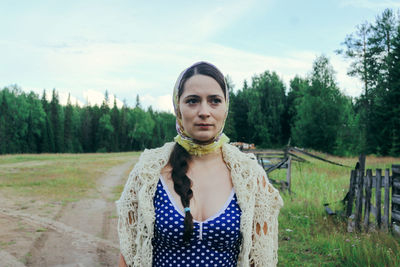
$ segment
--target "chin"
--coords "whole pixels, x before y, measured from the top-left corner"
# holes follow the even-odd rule
[[[215,136],[211,136],[211,138],[208,134],[207,136],[194,136],[193,139],[197,141],[195,142],[202,143],[206,143],[204,144],[211,143],[213,141],[214,137]]]

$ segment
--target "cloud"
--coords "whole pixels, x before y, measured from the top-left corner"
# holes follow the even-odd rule
[[[174,110],[172,102],[172,95],[153,96],[148,94],[147,94],[139,98],[143,107],[146,108],[152,106],[153,109],[161,111],[165,111],[169,112],[174,113]]]
[[[25,63],[20,71],[15,70],[6,77],[14,77],[7,84],[18,83],[23,89],[39,88],[35,91],[46,89],[56,88],[59,92],[69,92],[83,103],[88,99],[91,104],[101,105],[104,98],[104,93],[107,89],[112,100],[115,93],[118,99],[125,99],[131,107],[135,104],[136,95],[154,98],[147,103],[160,110],[173,110],[166,95],[171,95],[176,78],[182,70],[197,61],[205,60],[213,63],[232,78],[236,89],[241,88],[245,79],[250,82],[253,75],[262,73],[267,70],[276,72],[288,85],[290,80],[296,75],[304,76],[311,71],[312,64],[319,52],[301,50],[289,51],[279,56],[263,55],[208,42],[197,44],[186,43],[164,42],[162,46],[154,43],[97,43],[85,45],[81,44],[64,46],[51,50],[24,45],[23,53],[36,52],[37,61]],[[346,76],[348,64],[338,56],[331,54],[332,64],[338,73],[337,77],[340,86],[344,88],[346,93],[356,97],[361,91],[361,87],[357,87],[356,79]],[[122,101],[118,100],[118,105],[122,106]],[[79,54],[73,51],[81,51]]]
[[[86,101],[86,104],[92,105],[96,105],[101,106],[103,102],[105,99],[105,92],[104,94],[98,91],[94,90],[87,90],[83,92],[83,96]],[[117,98],[115,98],[113,94],[109,94],[108,97],[108,101],[107,103],[109,107],[113,107],[114,103],[114,99],[116,102],[116,104],[118,108],[122,108],[123,106],[123,102]]]
[[[362,84],[360,80],[358,78],[352,77],[347,74],[349,67],[349,62],[344,61],[340,56],[335,54],[331,54],[330,57],[330,61],[333,67],[337,73],[336,76],[340,89],[347,95],[354,97],[356,97],[360,95],[362,91]]]
[[[59,100],[60,104],[66,106],[68,102],[68,97],[70,97],[70,103],[73,105],[77,104],[77,105],[82,107],[84,104],[84,103],[74,96],[73,96],[66,92],[59,92]],[[51,98],[50,93],[49,95],[48,93],[47,98]],[[51,101],[50,99],[49,101]]]

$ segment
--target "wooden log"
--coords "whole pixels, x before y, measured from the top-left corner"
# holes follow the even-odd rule
[[[332,210],[329,206],[328,204],[324,204],[325,209],[328,215],[335,215],[337,214],[333,211]]]
[[[392,211],[392,220],[396,221],[398,226],[399,224],[400,226],[400,211]]]
[[[289,152],[288,151],[288,155],[291,155],[292,156],[292,160],[300,162],[308,162],[307,160],[293,153]]]
[[[280,168],[282,165],[286,164],[287,160],[288,159],[285,159],[275,165],[271,167],[270,167],[266,170],[267,174],[270,172],[271,172],[276,169]]]
[[[376,173],[375,198],[376,213],[375,215],[377,224],[379,229],[381,228],[382,219],[381,216],[381,193],[382,175],[382,170],[377,168]]]
[[[357,231],[361,231],[361,225],[360,223],[362,214],[362,210],[363,186],[363,172],[359,170],[357,170],[357,191],[356,202],[355,221],[355,227]]]
[[[351,171],[350,179],[349,192],[346,209],[346,216],[349,217],[351,216],[352,212],[353,204],[354,200],[356,176],[356,171],[354,170]]]
[[[262,157],[283,157],[284,155],[284,153],[259,153],[258,155]]]
[[[400,195],[396,194],[393,194],[392,199],[392,204],[400,205]]]
[[[291,191],[291,156],[288,157],[287,166],[286,179],[288,186],[288,191],[290,195]]]
[[[393,187],[396,189],[400,189],[400,182],[393,182]]]
[[[371,205],[370,209],[371,207],[370,212],[375,216],[373,217],[377,218],[377,208],[373,205],[371,203]]]
[[[400,182],[400,173],[398,168],[397,165],[392,165],[392,204],[391,210],[392,214],[391,219],[391,225],[393,229],[394,223],[397,225],[400,225],[400,205],[396,204],[397,197],[400,193],[400,188],[397,187],[397,183]],[[394,186],[394,183],[396,183],[396,186]]]
[[[400,164],[393,164],[392,167],[392,171],[394,175],[395,176],[399,178],[400,178],[399,175],[400,177]]]
[[[294,147],[292,147],[291,150],[294,151],[301,153],[314,158],[330,163],[336,165],[346,167],[351,167],[346,165],[345,165],[328,160],[318,156],[312,154],[308,152],[298,148]]]
[[[389,169],[387,169],[385,170],[384,183],[384,215],[382,221],[382,225],[385,230],[388,230],[389,228],[389,217],[390,199],[390,189],[389,174]]]
[[[364,227],[367,232],[368,232],[369,228],[370,220],[369,222],[370,217],[371,205],[371,198],[372,192],[371,188],[372,176],[372,170],[370,169],[368,169],[366,174],[365,185],[365,193],[366,195],[365,200],[364,219]]]

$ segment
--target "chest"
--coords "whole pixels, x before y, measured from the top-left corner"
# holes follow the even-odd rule
[[[236,248],[240,239],[240,222],[241,210],[237,202],[236,196],[232,190],[231,193],[226,201],[217,213],[203,221],[193,220],[194,233],[190,243],[201,243],[206,246],[216,249],[228,248]],[[160,179],[158,184],[154,199],[154,205],[156,217],[155,220],[155,240],[159,243],[163,243],[163,246],[181,247],[185,245],[183,240],[184,218],[184,212],[178,209],[174,200],[170,199],[170,193]]]
[[[204,221],[216,214],[226,202],[230,196],[233,190],[233,186],[230,178],[228,175],[224,176],[218,176],[206,175],[202,177],[191,176],[192,184],[191,188],[193,192],[193,196],[190,200],[190,207],[193,218],[198,221]],[[169,193],[171,200],[175,203],[178,210],[183,211],[184,209],[182,204],[180,195],[178,195],[174,189],[174,183],[172,179],[163,177],[161,178],[166,189]]]

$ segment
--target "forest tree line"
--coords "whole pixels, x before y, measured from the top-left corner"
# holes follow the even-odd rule
[[[285,146],[289,140],[291,145],[307,148],[339,155],[352,155],[360,153],[400,156],[400,26],[399,19],[391,9],[387,9],[372,23],[366,22],[357,26],[356,31],[346,36],[341,48],[336,52],[351,61],[349,75],[359,78],[363,83],[363,92],[358,98],[352,98],[343,94],[337,84],[334,70],[326,56],[322,55],[316,58],[310,71],[306,77],[297,76],[291,80],[288,89],[280,77],[272,70],[253,76],[250,82],[244,81],[242,88],[235,90],[230,78],[226,76],[230,90],[230,108],[225,131],[232,141],[241,141],[254,144],[262,148],[276,148]],[[51,101],[47,100],[46,91],[40,96],[33,92],[27,93],[15,86],[0,89],[0,154],[11,153],[21,153],[106,152],[140,150],[159,146],[168,141],[172,141],[175,134],[175,117],[171,113],[154,111],[151,107],[146,110],[142,108],[138,96],[135,107],[129,107],[125,104],[121,109],[116,104],[110,105],[107,91],[102,105],[87,105],[83,107],[68,102],[65,106],[60,105],[56,90],[52,91]]]

